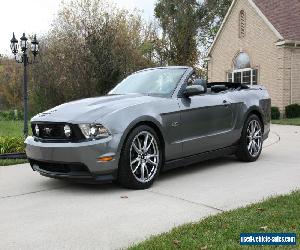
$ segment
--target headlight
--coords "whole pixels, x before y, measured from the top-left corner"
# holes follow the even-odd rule
[[[36,136],[39,136],[39,132],[40,132],[38,125],[36,123],[35,128],[35,132]]]
[[[104,127],[103,125],[99,124],[79,124],[79,129],[80,127],[81,131],[86,138],[87,139],[99,139],[108,137],[110,134],[109,130]]]

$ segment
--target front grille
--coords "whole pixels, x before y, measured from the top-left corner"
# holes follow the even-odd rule
[[[64,141],[68,142],[73,141],[79,141],[84,139],[84,137],[81,132],[78,126],[74,125],[75,124],[57,123],[50,123],[46,122],[48,123],[32,123],[31,125],[33,134],[35,138],[47,141],[54,141],[52,142],[60,141]],[[64,130],[65,125],[66,125],[70,126],[71,130],[71,136],[69,137],[66,136]],[[39,133],[36,132],[36,126],[38,126]]]
[[[78,163],[64,163],[48,162],[38,161],[29,159],[31,166],[37,165],[40,170],[43,170],[47,172],[54,173],[66,174],[79,175],[90,175],[90,173],[88,169],[84,164]]]

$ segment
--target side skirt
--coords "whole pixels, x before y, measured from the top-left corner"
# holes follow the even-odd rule
[[[167,161],[165,163],[163,169],[163,171],[165,171],[179,167],[191,165],[199,162],[204,161],[211,159],[218,158],[223,156],[230,155],[234,154],[236,151],[238,146],[232,146],[220,149],[202,153],[178,159]]]

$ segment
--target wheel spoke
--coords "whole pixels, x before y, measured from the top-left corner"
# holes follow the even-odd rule
[[[151,181],[154,177],[157,171],[158,165],[159,167],[160,155],[158,145],[156,140],[154,136],[148,131],[142,131],[133,139],[130,151],[130,164],[132,173],[139,182],[144,183]]]
[[[261,134],[261,130],[259,129],[258,131],[254,133],[254,137],[256,137]]]
[[[149,177],[149,171],[146,164],[145,163],[144,168],[146,170],[147,180]]]
[[[139,137],[136,138],[138,142],[138,147],[141,152],[142,148],[141,142],[139,138]]]
[[[145,175],[144,177],[145,173],[145,165],[146,164],[142,163],[141,168],[141,180],[144,181],[145,179]]]
[[[252,140],[251,149],[251,153],[254,154],[255,150],[255,146],[253,141]]]
[[[158,163],[151,161],[153,160],[147,159],[146,162],[152,164],[150,165],[157,166],[158,164]]]
[[[153,143],[153,139],[154,141],[153,137],[152,137],[150,142],[146,149],[147,152]]]
[[[141,154],[142,153],[139,140],[138,141],[138,137],[137,139],[139,144],[139,148],[136,146],[135,141],[134,141],[132,145],[134,149],[136,152],[136,153]]]
[[[147,141],[148,143],[149,134],[147,133],[144,140],[143,150],[146,150],[147,148]]]
[[[132,172],[135,173],[141,165],[140,161]]]
[[[155,157],[156,158],[159,156],[156,154],[150,154],[146,156],[147,159]]]
[[[132,165],[137,162],[139,161],[139,157],[137,157],[137,158],[132,161],[131,160],[131,165]]]
[[[258,144],[254,141],[253,140],[253,144],[254,152],[257,153],[259,148]]]
[[[247,145],[248,151],[252,157],[254,157],[258,155],[261,149],[262,143],[262,131],[260,123],[256,120],[252,120],[249,124],[247,130]]]
[[[253,141],[251,140],[248,145],[248,149],[250,152],[250,150],[252,146]]]

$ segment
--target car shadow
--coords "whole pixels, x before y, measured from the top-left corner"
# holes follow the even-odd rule
[[[139,192],[136,190],[132,190],[124,188],[115,182],[107,183],[81,183],[65,180],[49,180],[45,183],[46,187],[49,183],[49,187],[56,183],[57,188],[54,189],[61,190],[64,192],[80,194],[104,194],[108,193],[115,194],[128,194],[132,192]],[[158,182],[163,182],[170,179],[184,177],[208,170],[215,170],[219,168],[223,168],[232,163],[237,162],[237,159],[233,156],[228,156],[220,158],[205,161],[191,165],[181,167],[165,171],[162,171],[157,181]]]
[[[233,156],[224,156],[224,157],[208,160],[199,162],[194,164],[172,169],[166,171],[162,171],[162,172],[159,177],[159,181],[180,176],[183,176],[192,175],[196,173],[203,172],[203,171],[226,167],[226,165],[234,163],[239,161]]]

